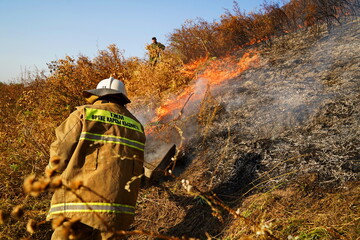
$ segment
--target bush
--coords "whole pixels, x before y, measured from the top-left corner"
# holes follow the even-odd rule
[[[185,63],[204,57],[219,57],[237,48],[262,41],[271,41],[271,38],[283,35],[289,32],[321,24],[326,24],[329,30],[343,17],[356,15],[359,9],[359,0],[291,0],[290,2],[281,7],[276,3],[269,3],[265,1],[262,5],[262,9],[256,12],[251,12],[247,14],[241,10],[237,2],[234,2],[233,11],[227,11],[222,15],[219,23],[217,22],[210,23],[200,18],[193,21],[189,20],[178,29],[175,29],[173,33],[169,36],[171,50],[177,54]]]

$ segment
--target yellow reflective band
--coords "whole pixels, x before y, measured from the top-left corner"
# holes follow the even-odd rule
[[[143,131],[140,123],[129,117],[116,113],[101,109],[97,109],[87,108],[85,110],[86,117],[85,119],[90,121],[94,121],[112,124],[124,127],[141,132],[142,133],[144,132]]]
[[[96,141],[108,143],[112,143],[124,145],[130,147],[137,149],[141,151],[144,151],[144,146],[145,144],[134,140],[126,139],[128,138],[119,137],[111,135],[105,135],[90,133],[86,132],[82,132],[80,136],[80,140]]]
[[[117,206],[131,208],[135,209],[135,207],[130,205],[125,204],[113,203],[94,202],[86,202],[84,203],[62,203],[51,205],[51,207],[57,207],[66,205],[68,206],[72,206],[87,205],[91,205],[96,206],[94,205],[105,206]]]
[[[135,214],[135,207],[133,206],[121,204],[101,203],[62,203],[60,204],[56,204],[51,206],[50,210],[48,215],[59,214],[69,212],[85,212],[89,213],[93,212],[110,213]]]
[[[76,212],[83,213],[87,212],[88,213],[94,212],[101,213],[112,213],[125,214],[129,214],[133,215],[136,213],[123,211],[109,210],[93,210],[87,209],[89,210],[66,210],[50,212],[49,215],[61,214],[66,213],[72,213]]]

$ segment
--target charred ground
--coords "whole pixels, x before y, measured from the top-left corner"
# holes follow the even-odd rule
[[[141,192],[138,217],[133,227],[178,236],[184,235],[205,239],[210,236],[220,239],[238,239],[246,235],[251,237],[251,226],[231,217],[226,211],[222,211],[223,222],[211,215],[214,211],[201,197],[188,196],[182,189],[180,179],[186,179],[205,196],[216,195],[221,202],[234,209],[239,209],[243,216],[254,220],[254,224],[268,226],[280,240],[297,236],[301,239],[356,239],[359,235],[358,205],[360,161],[360,74],[359,21],[354,21],[335,28],[329,32],[320,29],[297,32],[282,37],[268,45],[263,43],[257,46],[262,56],[258,66],[248,70],[241,75],[206,92],[197,113],[189,112],[174,124],[184,130],[180,133],[185,139],[173,173],[179,178],[166,178]],[[179,141],[180,136],[173,137]]]

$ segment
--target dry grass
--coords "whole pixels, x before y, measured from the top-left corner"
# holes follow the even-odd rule
[[[358,57],[352,47],[358,40],[354,26],[344,28],[345,36],[332,38],[318,22],[330,26],[344,15],[334,15],[333,9],[342,6],[340,14],[348,14],[352,1],[331,1],[329,7],[313,6],[313,1],[292,1],[286,6],[265,5],[264,12],[244,16],[235,5],[233,14],[227,12],[216,26],[202,21],[189,23],[171,36],[172,45],[157,65],[153,66],[138,58],[125,59],[114,44],[93,59],[81,55],[76,59],[69,57],[50,63],[51,76],[45,76],[40,73],[30,75],[19,84],[0,84],[1,96],[0,125],[0,182],[0,210],[0,239],[19,239],[25,237],[42,240],[49,239],[51,234],[51,224],[43,222],[48,209],[51,192],[41,192],[37,198],[27,196],[23,191],[23,178],[31,174],[42,175],[48,160],[48,148],[54,137],[53,130],[76,106],[85,103],[81,96],[82,89],[92,89],[100,79],[113,76],[124,81],[128,87],[129,95],[134,102],[131,107],[134,111],[144,113],[144,119],[154,119],[153,109],[187,87],[188,83],[202,73],[211,72],[208,68],[215,59],[210,56],[221,56],[234,47],[252,47],[253,40],[267,40],[259,51],[263,61],[260,70],[250,69],[221,88],[207,90],[197,104],[190,101],[181,107],[194,110],[177,116],[175,121],[156,123],[160,137],[170,142],[176,141],[180,147],[176,167],[172,173],[178,177],[165,176],[140,193],[136,221],[128,234],[130,239],[178,239],[186,235],[203,239],[285,239],[291,236],[301,239],[355,239],[359,237],[358,186],[347,183],[358,178],[358,128],[359,104],[355,71],[358,67]],[[290,98],[284,91],[290,88],[295,95],[305,88],[308,98]],[[326,49],[346,56],[327,62]],[[308,26],[310,32],[300,30],[277,39],[273,36],[299,29],[299,25]],[[23,206],[24,216],[18,211],[11,214],[12,210],[19,205]],[[184,66],[184,62],[198,59],[198,63]],[[306,59],[302,57],[311,50],[315,53]],[[308,48],[320,42],[322,48]],[[242,51],[234,53],[232,57],[243,56]],[[340,187],[337,193],[330,190],[334,187]],[[314,169],[321,169],[317,175],[313,175]],[[304,3],[302,8],[295,8],[299,3]],[[221,38],[213,38],[214,34],[220,34]],[[317,53],[322,61],[315,61]],[[300,69],[309,69],[304,74]],[[277,114],[284,109],[286,114]],[[282,82],[284,74],[288,79]],[[312,63],[316,68],[308,68]],[[184,42],[188,45],[177,45]]]
[[[190,20],[185,23],[179,28],[174,30],[170,37],[171,42],[170,47],[176,52],[180,53],[180,58],[187,63],[197,58],[206,56],[217,57],[224,55],[236,48],[242,48],[255,43],[263,41],[270,45],[272,44],[272,40],[280,36],[303,29],[311,27],[317,27],[325,24],[330,31],[342,19],[358,14],[359,5],[357,1],[351,0],[292,0],[282,6],[277,3],[264,1],[261,9],[256,12],[245,13],[235,0],[232,11],[227,10],[225,14],[221,15],[219,22],[209,22],[200,18],[196,20]]]
[[[315,182],[311,182],[311,176],[307,182],[302,181],[299,185],[294,185],[281,190],[276,190],[266,193],[256,194],[243,201],[239,209],[242,215],[256,222],[262,222],[272,229],[280,239],[357,239],[359,236],[359,213],[357,207],[359,203],[359,187],[357,182],[344,186],[344,188],[333,193],[325,192],[321,189],[317,189]],[[239,220],[234,220],[233,224],[226,230],[226,234],[231,239],[237,239],[245,233],[249,231]]]

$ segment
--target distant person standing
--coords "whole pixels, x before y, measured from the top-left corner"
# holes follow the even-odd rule
[[[149,60],[152,65],[155,66],[158,61],[159,61],[161,53],[165,48],[165,47],[162,43],[158,42],[157,41],[156,37],[153,37],[152,39],[152,43],[146,47],[149,52]]]

